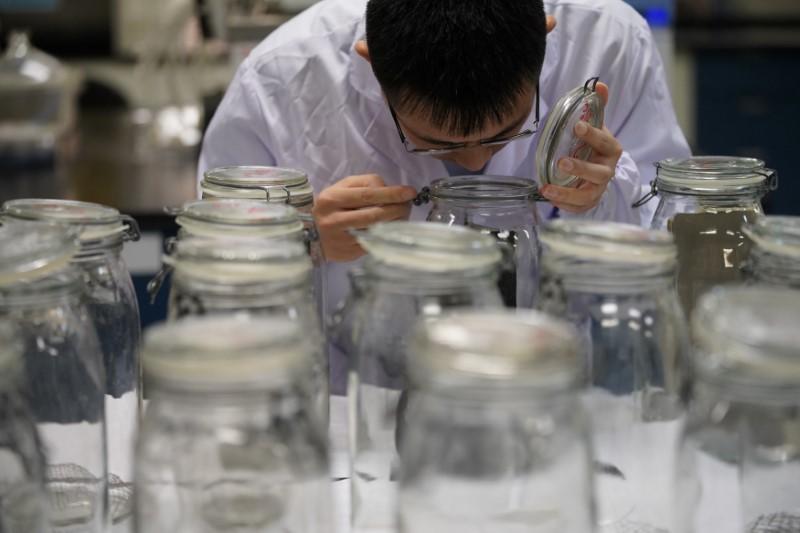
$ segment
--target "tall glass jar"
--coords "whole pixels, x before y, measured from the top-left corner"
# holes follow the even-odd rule
[[[105,363],[106,383],[105,402],[108,438],[108,466],[110,475],[111,517],[115,524],[130,517],[133,467],[132,460],[134,435],[139,419],[142,401],[139,350],[141,330],[138,304],[131,276],[121,254],[125,242],[139,240],[139,228],[134,220],[113,208],[91,203],[62,200],[38,199],[21,199],[6,202],[2,209],[3,218],[8,223],[19,220],[37,220],[70,225],[80,229],[80,248],[71,261],[82,274],[85,291],[85,303],[98,335]]]
[[[24,389],[24,362],[22,358],[22,347],[10,323],[0,320],[0,531],[11,533],[45,533],[47,501],[44,482],[46,461],[43,447],[36,426],[36,422]]]
[[[734,533],[793,532],[800,530],[800,369],[800,291],[777,287],[722,287],[700,299],[692,321],[693,332],[697,347],[693,361],[692,400],[688,423],[683,436],[679,471],[682,481],[677,494],[681,496],[678,510],[683,522],[679,533],[722,531]]]
[[[674,531],[672,503],[666,495],[672,494],[674,466],[679,434],[686,415],[681,396],[688,374],[688,334],[675,287],[676,251],[672,236],[666,232],[645,230],[631,225],[573,220],[559,220],[545,226],[540,233],[543,248],[541,297],[543,310],[573,322],[580,331],[590,372],[590,386],[586,394],[588,410],[593,424],[599,523],[602,531]]]
[[[142,533],[210,533],[219,531],[317,533],[331,531],[327,435],[312,413],[310,367],[314,349],[300,324],[284,318],[227,317],[192,317],[156,327],[146,334],[143,359],[151,397],[137,444],[136,511],[137,530]]]
[[[57,533],[99,533],[105,531],[108,516],[107,501],[107,463],[104,395],[106,388],[102,351],[90,316],[84,303],[85,291],[80,272],[68,263],[78,248],[77,233],[65,227],[20,222],[0,228],[0,319],[9,321],[15,329],[23,346],[25,373],[25,388],[47,456],[46,485],[49,497],[50,530]]]
[[[767,216],[758,218],[755,222],[748,224],[744,227],[744,232],[752,242],[750,253],[745,269],[746,274],[750,280],[759,283],[800,289],[800,217],[776,216]]]
[[[355,531],[395,526],[395,497],[400,466],[396,446],[398,435],[396,419],[402,415],[407,398],[406,348],[412,328],[419,317],[426,319],[439,316],[448,309],[463,307],[501,307],[502,302],[496,285],[500,254],[493,239],[470,229],[422,222],[394,222],[375,225],[358,236],[358,241],[368,253],[364,266],[363,293],[345,313],[353,316],[353,347],[348,383],[351,431],[351,518]]]
[[[763,213],[761,199],[769,191],[777,188],[777,173],[766,168],[763,161],[747,158],[712,156],[682,160],[670,159],[657,164],[658,169],[651,196],[644,198],[637,206],[657,194],[660,199],[652,223],[652,229],[668,230],[675,235],[679,258],[678,289],[685,314],[689,317],[699,295],[713,286],[742,280],[741,265],[748,255],[750,242],[742,231],[742,226],[754,220]]]
[[[512,307],[531,308],[535,305],[537,290],[539,245],[537,237],[538,215],[535,202],[539,197],[537,183],[524,178],[487,176],[457,176],[436,180],[423,193],[419,201],[432,201],[432,206],[427,220],[451,225],[471,227],[493,237],[498,243],[503,254],[503,259],[499,282],[500,290],[506,305]]]
[[[315,388],[314,397],[318,412],[327,427],[329,397],[328,364],[323,347],[324,342],[311,289],[312,264],[302,245],[296,242],[264,239],[229,240],[223,243],[218,240],[190,237],[176,242],[171,254],[164,259],[173,269],[172,282],[167,317],[172,320],[194,315],[217,314],[242,314],[286,317],[300,323],[309,341],[316,347],[314,362]]]
[[[410,394],[405,414],[401,455],[403,466],[399,497],[400,531],[411,533],[460,533],[472,531],[589,533],[595,529],[589,425],[579,401],[585,371],[575,330],[569,325],[536,312],[478,311],[454,314],[420,324],[409,351]]]

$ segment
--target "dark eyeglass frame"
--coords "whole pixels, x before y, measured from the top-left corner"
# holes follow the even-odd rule
[[[399,137],[407,152],[420,155],[443,155],[474,147],[502,146],[514,141],[530,137],[538,131],[540,120],[540,98],[539,85],[537,82],[536,89],[534,128],[521,131],[519,133],[499,139],[483,140],[466,143],[455,143],[444,148],[436,149],[423,149],[414,147],[407,138],[403,132],[399,121],[395,111],[392,105],[388,104],[389,110],[396,127]]]

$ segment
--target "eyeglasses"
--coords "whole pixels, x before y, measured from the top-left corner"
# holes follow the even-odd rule
[[[503,146],[513,141],[530,137],[535,134],[538,130],[540,119],[540,104],[539,85],[537,84],[536,89],[535,112],[535,117],[534,124],[532,129],[526,129],[516,134],[507,137],[464,143],[457,143],[449,144],[444,148],[440,148],[428,149],[415,147],[408,139],[403,132],[395,111],[391,104],[388,104],[390,113],[394,121],[399,137],[407,152],[422,155],[427,155],[431,156],[448,154],[473,147],[484,147]]]

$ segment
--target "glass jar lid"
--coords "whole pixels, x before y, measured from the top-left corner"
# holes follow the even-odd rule
[[[265,282],[291,282],[307,279],[312,269],[312,264],[305,247],[301,243],[287,240],[270,240],[250,239],[242,240],[195,238],[190,237],[176,242],[171,254],[163,260],[175,269],[176,275],[185,275],[193,279],[228,285],[235,285]]]
[[[313,347],[301,324],[288,318],[235,316],[187,317],[179,321],[160,324],[146,331],[142,360],[146,375],[158,387],[176,390],[195,391],[237,392],[260,390],[290,385],[308,372],[313,363]]]
[[[715,289],[701,298],[692,318],[693,333],[699,349],[698,356],[694,358],[694,366],[701,377],[717,382],[748,387],[764,388],[777,394],[788,393],[796,400],[800,391],[800,291],[783,288],[757,286],[753,287],[726,287]]]
[[[757,218],[754,222],[743,227],[743,231],[755,244],[757,248],[771,254],[792,258],[800,261],[800,217],[778,216],[763,216]]]
[[[414,222],[398,221],[377,224],[364,231],[357,232],[357,241],[373,258],[382,263],[401,268],[437,273],[486,269],[498,266],[501,259],[501,254],[494,239],[477,231],[464,227],[428,222]]]
[[[604,121],[605,102],[596,91],[599,78],[592,78],[584,85],[569,92],[558,101],[550,112],[544,124],[537,149],[536,156],[538,175],[542,185],[551,184],[564,187],[575,186],[579,180],[577,176],[562,172],[557,165],[564,157],[585,161],[591,158],[593,151],[589,145],[575,136],[574,129],[579,122],[584,121],[596,128],[602,128]]]
[[[600,222],[570,219],[558,219],[545,225],[541,231],[539,237],[544,246],[544,259],[557,255],[570,257],[581,261],[597,263],[625,263],[641,265],[662,265],[673,268],[677,260],[677,251],[673,236],[666,231],[648,230],[633,225],[610,222]]]
[[[0,229],[0,285],[11,285],[21,282],[42,278],[67,266],[79,248],[77,228],[60,225],[37,222],[24,222],[20,221],[10,224],[6,223]]]
[[[304,227],[299,214],[295,209],[287,205],[271,204],[253,200],[218,199],[216,200],[200,200],[187,203],[179,210],[173,213],[177,215],[176,223],[192,235],[207,237],[229,237],[234,234],[241,236],[274,237],[288,237],[301,235]]]
[[[93,203],[68,200],[50,199],[19,199],[4,202],[1,213],[4,218],[10,218],[22,220],[37,220],[65,224],[81,227],[80,238],[82,242],[100,240],[116,235],[122,235],[128,240],[138,240],[139,236],[138,226],[132,218],[121,214],[117,209]]]
[[[429,196],[434,199],[455,200],[460,200],[472,202],[487,202],[491,203],[502,202],[529,201],[538,197],[538,189],[535,181],[523,178],[502,176],[476,175],[478,176],[456,176],[434,180],[431,184],[429,190]]]
[[[577,387],[583,380],[585,372],[578,343],[579,335],[570,324],[536,311],[493,310],[456,312],[438,319],[420,323],[413,334],[409,352],[409,371],[412,378],[418,385],[435,389],[463,389],[477,392],[482,391],[507,392],[517,390],[526,390],[532,392],[556,392]]]
[[[201,183],[201,188],[210,192],[212,196],[259,199],[277,203],[288,203],[294,206],[306,205],[313,201],[313,192],[306,173],[299,170],[264,166],[231,166],[212,169],[206,172]]]
[[[762,194],[777,187],[777,174],[772,170],[766,168],[763,161],[751,158],[720,156],[705,156],[686,159],[667,159],[656,164],[657,169],[656,190],[680,194],[701,195],[737,194],[758,192]]]

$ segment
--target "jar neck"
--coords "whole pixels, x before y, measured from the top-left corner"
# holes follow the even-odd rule
[[[659,189],[658,194],[662,202],[667,203],[672,203],[687,202],[699,206],[705,210],[712,210],[719,209],[724,211],[728,211],[732,209],[754,211],[758,213],[762,213],[761,200],[765,192],[761,188],[752,191],[712,194],[693,194],[689,192],[679,192]]]
[[[771,285],[796,288],[800,288],[800,262],[797,258],[778,255],[771,253],[756,245],[751,249],[750,256],[745,267],[748,272],[750,277],[756,281]]]
[[[549,256],[545,255],[542,264],[542,284],[557,282],[569,291],[608,293],[624,293],[635,294],[656,292],[673,289],[675,285],[676,267],[675,263],[661,263],[646,265],[632,263],[588,261],[553,254]]]
[[[72,263],[78,263],[96,260],[110,254],[119,257],[123,248],[124,240],[123,235],[119,234],[107,238],[88,241],[82,241],[80,248],[72,259]]]
[[[18,306],[33,307],[45,304],[52,304],[56,302],[78,302],[79,298],[83,291],[83,285],[78,278],[57,281],[50,278],[27,282],[5,287],[0,287],[0,307],[7,307]]]
[[[362,287],[378,287],[383,290],[400,293],[423,294],[468,290],[478,286],[494,287],[499,275],[496,265],[488,268],[480,268],[469,270],[458,270],[443,272],[435,272],[397,267],[370,259],[365,262],[364,275],[362,281]]]
[[[705,397],[719,398],[731,402],[758,405],[794,406],[800,407],[800,383],[781,385],[783,386],[759,384],[740,377],[713,375],[705,374],[699,370],[693,384],[694,396],[701,394]]]
[[[310,276],[273,280],[269,280],[247,283],[230,283],[218,281],[211,281],[197,278],[180,271],[176,270],[173,276],[173,285],[179,289],[204,295],[222,297],[244,297],[256,299],[272,300],[276,299],[287,300],[302,300],[308,297],[311,284]]]

